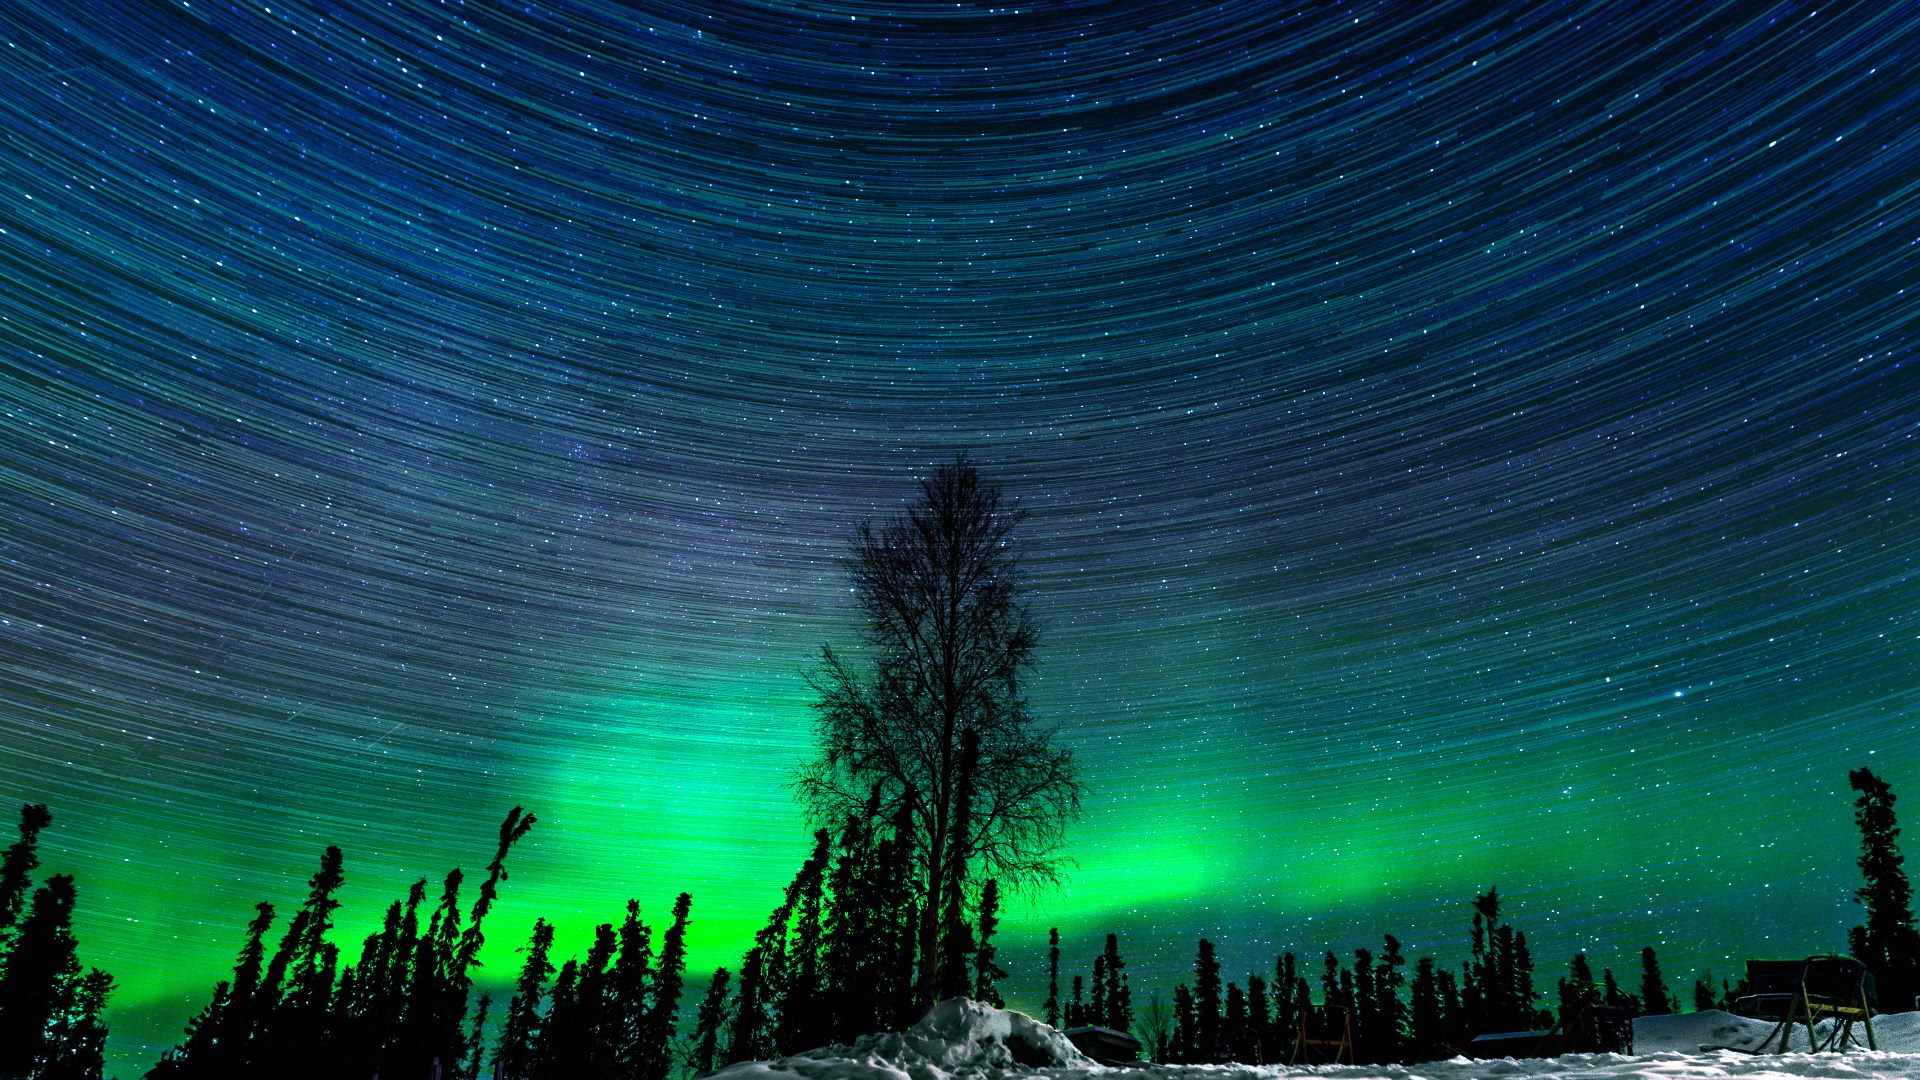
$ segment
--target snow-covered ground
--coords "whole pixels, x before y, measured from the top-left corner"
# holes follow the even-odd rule
[[[1635,1055],[1573,1054],[1551,1059],[1451,1060],[1404,1066],[1099,1066],[1079,1053],[1058,1031],[1021,1013],[997,1010],[961,998],[944,1003],[910,1031],[862,1037],[852,1047],[833,1046],[774,1061],[741,1063],[716,1074],[715,1080],[1276,1080],[1312,1077],[1333,1080],[1528,1080],[1536,1077],[1560,1080],[1783,1080],[1794,1076],[1838,1080],[1920,1080],[1920,1013],[1892,1014],[1874,1018],[1878,1050],[1807,1054],[1805,1030],[1786,1055],[1754,1055],[1732,1050],[1701,1051],[1701,1045],[1757,1046],[1774,1026],[1718,1011],[1636,1020]]]

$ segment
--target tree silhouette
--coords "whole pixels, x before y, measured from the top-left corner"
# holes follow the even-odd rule
[[[527,957],[516,985],[516,994],[509,1002],[507,1017],[496,1053],[496,1059],[502,1080],[526,1080],[531,1075],[542,1018],[541,1007],[546,980],[556,971],[549,958],[554,938],[554,927],[543,919],[537,919],[526,951]]]
[[[1920,933],[1916,932],[1911,904],[1913,892],[1897,844],[1899,831],[1894,806],[1896,798],[1889,785],[1867,768],[1848,773],[1851,786],[1861,793],[1856,803],[1855,819],[1861,835],[1861,853],[1858,862],[1865,884],[1853,894],[1866,910],[1865,924],[1851,928],[1848,937],[1851,953],[1872,971],[1882,1007],[1897,1012],[1914,1007],[1916,993],[1920,993]]]
[[[0,858],[0,931],[13,926],[19,918],[30,887],[32,871],[38,866],[37,847],[38,834],[51,824],[52,816],[45,804],[22,804],[18,829],[20,838]]]
[[[4,970],[0,972],[0,1076],[34,1076],[46,1065],[46,1031],[79,977],[76,942],[70,928],[77,894],[71,875],[54,875],[33,894],[31,903],[5,956]]]
[[[1117,947],[1117,935],[1110,933],[1106,935],[1104,951],[1106,988],[1104,997],[1105,1009],[1096,1022],[1114,1030],[1129,1032],[1132,1021],[1132,1010],[1130,989],[1124,969],[1125,965]]]
[[[983,888],[979,905],[978,932],[975,942],[973,999],[996,1008],[1004,1007],[1004,1001],[997,987],[998,981],[1008,974],[995,963],[997,948],[992,942],[992,936],[998,928],[998,885],[996,880],[988,878]]]
[[[1666,1015],[1678,1012],[1678,1005],[1665,984],[1661,974],[1656,953],[1653,947],[1647,945],[1642,952],[1642,977],[1640,998],[1644,1013],[1648,1015]]]
[[[1044,1006],[1046,1023],[1056,1028],[1061,1026],[1058,986],[1060,952],[1059,947],[1059,931],[1057,927],[1050,928],[1048,960],[1049,965],[1048,996]]]
[[[1011,534],[1020,514],[963,454],[921,483],[919,500],[903,515],[879,527],[861,524],[848,564],[864,622],[872,672],[865,678],[829,646],[808,681],[814,692],[819,755],[797,776],[797,792],[817,822],[836,823],[865,806],[877,785],[882,799],[878,817],[910,804],[919,818],[912,860],[921,899],[917,921],[916,1000],[929,1007],[951,969],[941,962],[954,928],[967,929],[955,910],[970,863],[1010,886],[1053,880],[1064,825],[1079,814],[1082,791],[1071,753],[1034,724],[1020,686],[1038,637],[1025,601]]]
[[[1196,1061],[1204,1064],[1214,1062],[1221,1048],[1219,1041],[1222,1002],[1220,968],[1212,942],[1202,937],[1198,944],[1195,967],[1196,979],[1194,997],[1195,1023],[1194,1034]]]
[[[696,1076],[704,1076],[713,1072],[719,1058],[718,1038],[726,1019],[726,1003],[730,974],[727,968],[721,967],[716,970],[710,982],[708,990],[699,1007],[692,1039],[693,1045],[689,1063]]]

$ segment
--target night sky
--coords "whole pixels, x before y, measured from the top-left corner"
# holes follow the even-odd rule
[[[1039,1006],[1046,927],[1060,926],[1075,971],[1117,930],[1139,1004],[1170,989],[1206,934],[1237,979],[1286,950],[1378,948],[1381,933],[1457,965],[1474,894],[1497,884],[1551,983],[1577,948],[1636,982],[1639,948],[1656,945],[1678,990],[1745,957],[1843,950],[1858,882],[1848,769],[1872,765],[1920,823],[1920,439],[1920,55],[1920,9],[1896,3],[956,3],[811,0],[682,4],[42,0],[0,12],[0,803],[50,803],[42,870],[78,875],[82,958],[117,975],[113,1070],[141,1072],[230,968],[255,901],[294,908],[325,844],[346,850],[345,953],[414,878],[481,868],[510,805],[539,814],[490,921],[489,979],[508,980],[536,914],[558,921],[569,953],[635,896],[653,923],[691,890],[695,979],[736,960],[809,846],[786,782],[811,745],[804,671],[823,645],[858,642],[843,558],[856,523],[904,509],[919,478],[964,449],[1023,507],[1028,595],[1045,628],[1030,695],[1091,786],[1066,888],[1013,904],[1005,928],[1012,1005]]]

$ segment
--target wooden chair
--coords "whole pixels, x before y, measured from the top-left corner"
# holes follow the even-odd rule
[[[1778,1024],[1753,1053],[1767,1053],[1778,1035],[1778,1053],[1787,1053],[1789,1036],[1795,1024],[1804,1024],[1813,1052],[1840,1051],[1853,1040],[1852,1027],[1857,1021],[1865,1027],[1868,1049],[1877,1049],[1872,1023],[1874,984],[1872,974],[1862,962],[1849,957],[1817,955],[1798,960],[1748,960],[1747,965],[1747,993],[1733,1001],[1734,1013]],[[1814,1023],[1828,1018],[1835,1022],[1826,1039],[1819,1039]]]
[[[1300,1014],[1295,1042],[1287,1064],[1354,1064],[1355,1060],[1350,1014],[1344,1006],[1323,1004],[1309,1008]],[[1320,1055],[1326,1056],[1324,1061],[1313,1060]]]

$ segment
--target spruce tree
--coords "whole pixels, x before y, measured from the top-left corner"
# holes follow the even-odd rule
[[[1467,1038],[1463,1010],[1462,995],[1454,973],[1449,969],[1440,969],[1435,973],[1439,992],[1443,1037],[1448,1045],[1464,1044]]]
[[[1132,1015],[1130,992],[1126,979],[1125,964],[1118,950],[1116,934],[1110,933],[1106,935],[1104,951],[1104,972],[1106,980],[1105,1007],[1096,1023],[1125,1033],[1130,1030]]]
[[[673,921],[665,937],[654,979],[643,1032],[642,1050],[638,1057],[637,1080],[664,1080],[671,1068],[671,1047],[675,1032],[675,1020],[683,987],[686,953],[685,939],[690,915],[691,893],[681,892],[672,910]]]
[[[1199,1060],[1196,1009],[1193,995],[1187,984],[1178,984],[1174,991],[1174,1023],[1169,1060],[1176,1063],[1193,1063]]]
[[[1475,914],[1470,935],[1471,957],[1465,967],[1462,988],[1465,1035],[1528,1029],[1543,1022],[1532,981],[1533,962],[1523,933],[1499,921],[1501,902],[1496,888],[1474,899]]]
[[[1256,974],[1250,974],[1248,978],[1247,995],[1247,1023],[1250,1057],[1247,1064],[1265,1064],[1274,1044],[1271,1028],[1271,1015],[1265,979]]]
[[[1417,1050],[1415,1060],[1431,1060],[1426,1055],[1433,1053],[1434,1048],[1446,1042],[1435,964],[1431,957],[1422,957],[1416,962],[1410,988],[1410,1037]]]
[[[27,1077],[46,1065],[46,1033],[51,1021],[69,1000],[79,972],[76,943],[70,927],[77,894],[71,875],[53,875],[35,893],[0,968],[0,1077]]]
[[[965,904],[970,848],[965,842],[948,847],[947,858],[950,867],[944,878],[946,893],[943,903],[943,937],[940,946],[937,1000],[966,995],[973,988],[971,968],[975,952],[972,929],[966,917]],[[974,836],[973,814],[980,750],[979,731],[970,725],[962,731],[959,783],[954,805],[953,834],[957,839]]]
[[[1405,961],[1398,938],[1385,934],[1383,951],[1375,968],[1373,982],[1375,1004],[1373,1009],[1374,1043],[1377,1060],[1384,1062],[1396,1062],[1402,1060],[1407,1033],[1405,1012],[1399,997],[1399,987],[1405,984],[1404,966]]]
[[[1718,1008],[1712,982],[1710,969],[1695,980],[1693,991],[1693,1005],[1696,1012],[1707,1011]]]
[[[31,884],[31,873],[38,866],[37,843],[39,833],[52,824],[52,816],[45,804],[23,804],[20,811],[19,840],[9,846],[0,860],[0,932],[10,928],[18,921]]]
[[[978,935],[975,944],[973,1000],[1002,1009],[1005,1003],[997,987],[998,981],[1008,974],[995,963],[997,948],[992,941],[992,936],[997,930],[999,897],[997,880],[989,878],[984,884],[980,900],[978,919]]]
[[[1074,975],[1072,983],[1071,998],[1066,1010],[1066,1024],[1069,1029],[1087,1025],[1086,1008],[1083,1002],[1084,980],[1080,975]]]
[[[1060,956],[1058,927],[1052,927],[1050,931],[1048,961],[1048,996],[1044,1006],[1046,1023],[1056,1029],[1061,1026],[1060,1007],[1058,992],[1059,962]]]
[[[1247,1061],[1248,1023],[1246,997],[1240,986],[1233,982],[1227,982],[1224,1010],[1219,1038],[1222,1055],[1229,1061],[1243,1063]]]
[[[637,900],[629,899],[623,920],[615,935],[617,945],[603,989],[602,1038],[609,1050],[609,1080],[635,1080],[641,1067],[649,986],[652,976],[652,928],[641,919]]]
[[[1092,974],[1088,984],[1088,1000],[1084,1022],[1093,1025],[1101,1025],[1105,1023],[1107,989],[1106,968],[1106,958],[1103,952],[1094,958]]]
[[[1668,1015],[1678,1011],[1678,1007],[1662,978],[1655,949],[1647,945],[1642,953],[1641,1007],[1646,1015]]]
[[[97,968],[91,968],[85,975],[71,981],[64,993],[46,1033],[43,1065],[34,1080],[101,1080],[104,1067],[104,1047],[108,1032],[103,1016],[106,1003],[114,987],[112,976]]]
[[[1560,1022],[1563,1026],[1571,1023],[1576,1016],[1590,1007],[1601,1003],[1602,995],[1594,980],[1589,963],[1582,951],[1571,958],[1569,977],[1559,980],[1558,987]]]
[[[715,970],[698,1011],[692,1039],[693,1046],[689,1063],[696,1077],[703,1077],[713,1072],[720,1058],[719,1034],[726,1022],[726,1003],[730,974],[727,968],[722,967]]]
[[[1221,985],[1220,968],[1213,945],[1209,940],[1202,938],[1198,944],[1195,966],[1196,979],[1194,996],[1196,1052],[1200,1063],[1211,1063],[1217,1060],[1221,1017]]]
[[[1298,985],[1300,981],[1294,953],[1288,952],[1277,957],[1275,965],[1274,1000],[1275,1010],[1272,1028],[1274,1037],[1272,1055],[1277,1060],[1290,1049],[1297,1034],[1300,1015]]]
[[[526,949],[527,957],[516,984],[516,993],[509,1003],[506,1020],[496,1052],[496,1061],[502,1080],[527,1080],[531,1077],[542,1019],[541,1007],[547,978],[556,971],[549,958],[554,938],[554,927],[542,918],[537,920]]]
[[[1620,987],[1610,968],[1605,968],[1603,972],[1602,985],[1602,1002],[1609,1007],[1627,1009],[1637,1015],[1641,1013],[1639,1001],[1631,995],[1626,994]]]
[[[827,901],[822,918],[822,954],[823,1012],[832,1020],[827,1041],[848,1044],[858,1035],[877,1029],[876,988],[870,979],[871,958],[881,940],[875,897],[869,888],[876,849],[867,823],[879,811],[877,790],[861,813],[849,814],[836,844],[836,851],[826,883]]]
[[[815,847],[788,891],[787,906],[793,913],[792,930],[785,945],[778,973],[777,992],[767,998],[774,1017],[773,1043],[778,1053],[789,1054],[819,1046],[822,1034],[831,1035],[832,1017],[824,1011],[825,991],[822,957],[822,916],[826,871],[832,856],[832,840],[829,831],[821,829],[814,832]]]
[[[1855,821],[1861,835],[1861,853],[1858,862],[1865,884],[1853,895],[1866,909],[1865,923],[1850,929],[1848,936],[1851,953],[1873,972],[1881,1008],[1900,1012],[1914,1007],[1920,988],[1920,932],[1916,931],[1912,906],[1912,890],[1897,843],[1899,832],[1895,810],[1896,797],[1887,783],[1868,769],[1849,772],[1850,785],[1861,794],[1856,802]]]
[[[484,1050],[484,1033],[491,1002],[491,995],[484,992],[479,996],[470,1030],[464,1044],[468,1056],[457,1071],[458,1080],[479,1080]]]
[[[1357,1062],[1376,1062],[1382,1060],[1376,1053],[1378,1037],[1375,1009],[1377,1003],[1371,950],[1358,947],[1351,971],[1353,987],[1347,994],[1352,1011]]]

